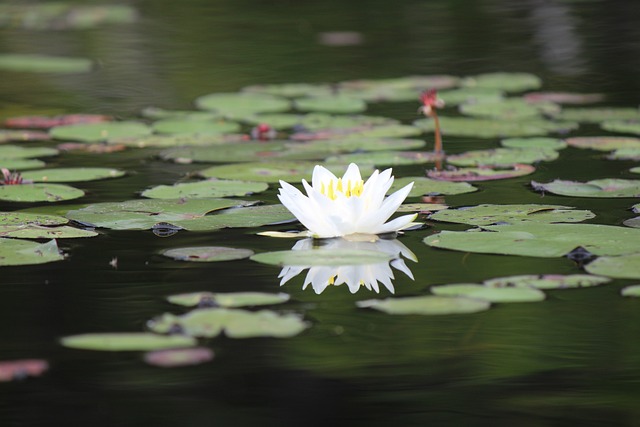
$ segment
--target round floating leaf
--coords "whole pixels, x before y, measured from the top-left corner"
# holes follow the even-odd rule
[[[564,141],[570,146],[578,148],[585,148],[602,151],[611,151],[626,148],[640,148],[640,138],[609,136],[611,137],[604,136],[602,137],[576,137],[568,138]]]
[[[43,157],[54,156],[60,153],[56,149],[45,147],[25,147],[10,145],[2,145],[0,148],[0,159],[2,159],[3,165],[5,168],[4,164],[6,159],[25,159],[37,157]]]
[[[338,113],[358,113],[366,110],[366,103],[359,99],[339,95],[337,96],[319,96],[294,99],[294,106],[297,110],[311,112]]]
[[[180,163],[203,162],[245,162],[274,159],[278,157],[285,146],[283,142],[273,141],[269,142],[247,142],[235,144],[227,144],[198,147],[185,147],[165,150],[160,153],[160,157],[166,160],[172,160]]]
[[[86,142],[93,142],[108,141],[128,137],[140,137],[148,135],[152,132],[150,128],[143,123],[122,121],[124,122],[110,122],[57,126],[50,129],[50,134],[52,138],[60,140],[70,140]]]
[[[587,287],[591,287],[610,282],[611,278],[584,274],[564,275],[548,274],[546,275],[522,275],[497,278],[483,281],[483,285],[491,287],[530,287],[547,290],[556,289],[563,289]]]
[[[516,120],[534,118],[539,118],[546,113],[557,113],[561,108],[554,103],[544,103],[530,104],[519,98],[510,98],[491,101],[486,101],[466,104],[462,104],[459,108],[460,112],[467,115],[482,117],[495,118],[505,120]]]
[[[561,104],[588,104],[602,101],[604,98],[604,94],[593,93],[585,94],[581,93],[563,92],[532,92],[524,95],[523,97],[526,101],[531,103],[544,102],[551,102]]]
[[[41,168],[45,166],[45,164],[43,161],[34,159],[21,159],[3,159],[1,165],[3,167],[12,171],[32,169]]]
[[[196,347],[194,348],[158,350],[144,354],[144,361],[148,364],[154,366],[167,368],[172,367],[177,367],[197,365],[213,360],[214,354],[211,349],[202,347]]]
[[[640,134],[640,118],[636,118],[635,120],[616,120],[606,121],[601,124],[601,128],[608,131],[615,132],[623,133]]]
[[[6,185],[0,186],[0,200],[16,202],[39,202],[43,201],[50,202],[56,202],[75,199],[84,196],[85,193],[81,190],[66,185],[58,184],[22,184],[20,185]]]
[[[603,108],[568,108],[562,109],[559,113],[555,115],[555,118],[561,120],[582,122],[591,123],[600,123],[605,121],[620,120],[636,120],[640,119],[640,110],[632,108],[601,107]]]
[[[560,257],[580,246],[596,255],[620,255],[636,252],[640,234],[640,229],[593,224],[547,224],[531,222],[522,224],[508,225],[484,226],[480,229],[459,232],[445,231],[427,237],[423,240],[427,245],[439,248],[470,252],[543,257]],[[597,272],[587,269],[594,274],[602,274]]]
[[[615,150],[615,151],[607,156],[607,159],[614,160],[629,160],[640,161],[640,147],[636,147],[632,148],[624,148]]]
[[[247,258],[254,254],[253,250],[236,248],[212,246],[207,246],[205,247],[190,247],[170,249],[162,252],[162,255],[171,258],[182,261],[201,262],[209,262],[226,261]]]
[[[353,163],[369,165],[390,166],[404,165],[421,164],[432,162],[439,156],[432,152],[402,151],[382,151],[380,152],[370,152],[345,154],[328,157],[325,161],[328,163],[346,164]]]
[[[560,195],[576,197],[589,197],[610,198],[633,197],[640,197],[640,180],[610,179],[600,179],[586,182],[586,183],[571,181],[555,180],[549,183],[539,183],[532,180],[531,184],[536,191],[548,192]]]
[[[586,271],[592,274],[596,274],[615,278],[630,279],[640,279],[640,253],[632,253],[627,255],[617,256],[606,256],[600,257],[585,266]]]
[[[55,239],[43,244],[28,241],[0,238],[0,266],[21,265],[29,265],[40,264],[63,260],[63,256],[59,251]]]
[[[404,315],[408,314],[431,315],[465,314],[478,312],[488,310],[490,306],[489,302],[485,300],[460,297],[430,296],[419,296],[417,297],[389,298],[382,300],[373,300],[357,301],[356,306],[363,308],[370,308],[390,314],[395,314]]]
[[[282,205],[261,205],[230,209],[222,211],[214,215],[210,215],[179,223],[183,228],[193,231],[208,231],[226,228],[236,228],[257,227],[295,221],[294,216]]]
[[[206,110],[212,110],[223,115],[235,117],[246,116],[250,116],[257,113],[274,113],[286,111],[290,109],[290,101],[284,98],[267,94],[251,93],[214,93],[200,97],[195,100],[196,107]]]
[[[139,148],[152,147],[174,147],[197,146],[207,146],[217,144],[224,144],[234,142],[244,141],[244,135],[228,135],[216,134],[214,135],[152,135],[136,137],[131,137],[117,138],[109,141],[110,146],[122,146]]]
[[[567,206],[549,205],[523,204],[505,205],[482,204],[482,205],[440,211],[430,215],[429,219],[433,220],[474,225],[487,225],[499,223],[509,223],[511,224],[532,221],[546,223],[569,222],[578,222],[593,218],[596,215],[587,210],[574,210]]]
[[[195,346],[196,340],[191,337],[180,335],[167,336],[150,333],[88,333],[78,335],[68,336],[61,339],[61,345],[69,348],[89,350],[112,351],[144,351],[162,349]]]
[[[250,258],[254,261],[266,264],[282,266],[331,266],[354,265],[361,265],[381,263],[385,263],[391,260],[392,256],[386,253],[367,250],[335,249],[316,249],[312,250],[296,250],[267,252],[254,255]]]
[[[285,83],[283,84],[274,84],[254,85],[246,87],[242,89],[243,92],[267,94],[281,97],[294,98],[306,96],[327,96],[333,93],[332,85],[326,84],[291,83]]]
[[[33,116],[25,116],[13,117],[6,119],[4,123],[5,127],[14,128],[43,129],[47,129],[56,126],[84,123],[93,123],[111,121],[112,117],[104,115],[84,114],[66,114],[68,115],[46,116],[41,116],[37,115]],[[48,133],[44,132],[40,133],[38,131],[37,135],[45,135],[48,140]]]
[[[300,121],[295,124],[308,131],[321,131],[319,130],[329,131],[349,130],[358,129],[363,130],[369,128],[382,126],[399,125],[399,121],[391,118],[379,116],[353,115],[334,115],[322,113],[310,113],[298,117]],[[265,117],[263,114],[257,118]],[[328,139],[328,137],[322,139]]]
[[[640,228],[640,216],[638,217],[632,218],[624,221],[623,224],[626,226],[636,228]]]
[[[487,88],[482,88],[467,88],[453,89],[439,92],[438,97],[446,102],[446,106],[453,106],[467,103],[494,102],[503,99],[503,93],[499,90]]]
[[[628,170],[632,173],[640,173],[640,167],[635,167]]]
[[[50,139],[48,132],[38,131],[11,130],[0,130],[0,143],[11,141],[42,141]],[[5,126],[9,127],[8,126],[5,121]]]
[[[395,212],[410,212],[429,213],[445,209],[449,209],[447,205],[434,203],[407,203],[401,205]]]
[[[38,213],[12,212],[0,212],[0,226],[23,226],[28,225],[49,226],[62,225],[67,223],[68,219],[61,216],[40,214]]]
[[[508,166],[516,164],[529,164],[541,161],[549,161],[557,159],[559,155],[557,151],[549,149],[530,149],[508,148],[469,151],[461,154],[448,156],[446,161],[457,166],[482,166],[486,165],[493,166]]]
[[[284,113],[275,113],[271,114],[259,114],[254,116],[242,117],[242,121],[251,125],[267,124],[274,129],[281,130],[291,128],[298,126],[305,126],[301,123],[305,120],[305,115]]]
[[[439,89],[454,87],[458,84],[459,78],[457,77],[445,75],[433,75],[429,76],[412,76],[390,79],[368,80],[357,80],[342,82],[338,85],[338,93],[372,102],[390,101],[394,102],[403,101],[415,101],[420,92],[430,88]]]
[[[7,382],[15,380],[23,380],[27,377],[36,377],[41,375],[48,370],[48,363],[46,360],[38,359],[24,359],[20,360],[10,360],[0,361],[0,382]]]
[[[79,73],[91,71],[93,67],[93,62],[89,59],[30,54],[0,54],[0,70],[19,72],[59,73]]]
[[[275,161],[273,162],[264,162],[246,163],[216,166],[205,169],[198,172],[199,175],[207,178],[212,177],[223,179],[237,179],[271,183],[276,183],[280,180],[291,182],[298,182],[304,179],[309,179],[316,163],[310,162],[291,162]]]
[[[578,124],[574,122],[556,122],[530,119],[513,121],[481,119],[462,117],[440,117],[440,123],[443,135],[475,137],[480,138],[511,137],[543,136],[555,132],[566,132],[578,128]],[[413,125],[425,131],[433,132],[435,128],[434,120],[427,118],[414,121]]]
[[[93,168],[78,167],[76,168],[55,168],[30,171],[21,174],[24,179],[36,182],[75,182],[99,180],[103,179],[120,177],[125,175],[125,172],[120,170],[107,168],[101,168],[97,167]]]
[[[374,138],[353,138],[321,140],[314,140],[302,143],[293,143],[287,144],[287,147],[294,152],[310,152],[331,154],[336,153],[360,151],[376,151],[407,150],[421,148],[426,144],[423,140],[415,139]]]
[[[568,144],[564,141],[559,139],[551,138],[540,137],[536,138],[513,138],[505,139],[500,142],[502,146],[509,148],[535,149],[552,150],[557,150],[565,148]]]
[[[499,168],[493,168],[485,166],[474,168],[458,168],[443,170],[427,170],[427,177],[437,180],[458,182],[463,181],[481,181],[505,179],[527,175],[532,173],[536,170],[534,166],[522,164],[515,164],[515,165]]]
[[[79,222],[105,228],[124,230],[129,229],[149,229],[160,223],[167,223],[184,228],[188,228],[190,223],[203,217],[210,212],[231,207],[247,205],[251,203],[242,200],[214,199],[146,199],[92,204],[82,209],[72,210],[67,213],[66,217]]]
[[[429,289],[436,295],[443,296],[460,296],[475,299],[480,299],[495,303],[528,302],[535,302],[545,300],[545,294],[538,289],[527,287],[492,287],[476,284],[449,284],[451,285],[434,286]]]
[[[35,225],[24,225],[20,226],[12,225],[0,225],[0,237],[5,237],[29,239],[49,239],[94,237],[99,234],[93,231],[80,229],[73,227],[67,226],[47,227]]]
[[[410,193],[409,192],[409,197],[418,197],[424,195],[451,195],[468,193],[477,191],[477,188],[465,182],[450,182],[434,180],[423,177],[405,177],[395,179],[390,191],[395,191],[412,182],[414,183]]]
[[[528,90],[536,89],[542,86],[542,80],[533,74],[523,73],[493,72],[495,73],[487,73],[469,77],[462,80],[462,85],[466,87],[477,87],[493,89],[509,92],[520,92]]]
[[[268,183],[242,181],[210,179],[204,181],[176,184],[172,186],[162,185],[145,190],[141,195],[145,197],[157,199],[196,198],[219,197],[242,196],[258,193],[265,191],[268,187]]]
[[[155,132],[163,134],[218,134],[236,132],[240,131],[240,125],[234,122],[214,121],[207,120],[179,119],[165,119],[153,123],[152,127]]]
[[[163,120],[168,119],[187,120],[191,121],[196,120],[207,120],[212,121],[222,119],[221,115],[212,112],[185,110],[170,110],[154,107],[147,107],[141,111],[142,116],[153,120]]]
[[[189,336],[200,337],[215,337],[224,331],[226,336],[232,338],[273,337],[283,338],[295,336],[305,330],[309,326],[301,317],[295,314],[280,314],[267,310],[263,310],[255,312],[236,309],[215,308],[211,309],[197,309],[181,316],[177,316],[167,313],[147,323],[149,328],[155,332],[164,333],[180,328],[181,332]]]
[[[623,296],[632,297],[640,297],[640,285],[630,285],[632,286],[628,286],[624,287],[621,291],[621,295]]]
[[[290,298],[289,294],[282,293],[274,294],[270,293],[254,292],[215,293],[214,293],[206,292],[191,293],[168,296],[167,300],[174,304],[191,307],[199,306],[200,307],[219,307],[232,308],[249,306],[268,305],[272,305],[287,302]]]

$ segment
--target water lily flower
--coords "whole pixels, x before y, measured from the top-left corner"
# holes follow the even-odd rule
[[[280,181],[281,187],[278,196],[284,206],[308,229],[311,236],[318,238],[327,238],[345,236],[353,234],[381,234],[399,231],[412,225],[417,215],[405,215],[390,221],[386,222],[407,197],[414,183],[411,183],[385,198],[394,180],[390,168],[380,173],[377,169],[364,183],[357,165],[351,162],[342,178],[337,178],[332,172],[317,164],[313,170],[311,186],[306,180],[302,180],[306,195],[288,183]]]
[[[284,266],[279,275],[281,286],[293,278],[308,269],[303,286],[304,291],[310,284],[316,294],[320,294],[328,287],[346,284],[352,294],[363,288],[379,293],[380,283],[390,292],[394,294],[394,287],[392,281],[395,277],[392,267],[397,270],[401,271],[413,280],[414,276],[400,255],[417,262],[415,254],[399,241],[381,239],[374,242],[367,242],[363,241],[355,242],[338,238],[329,240],[323,249],[345,249],[368,250],[386,253],[393,257],[392,261],[371,264],[357,265],[325,266]],[[314,244],[314,239],[306,239],[298,241],[291,250],[313,250]]]

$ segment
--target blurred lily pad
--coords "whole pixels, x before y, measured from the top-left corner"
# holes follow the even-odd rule
[[[185,348],[157,350],[145,353],[144,360],[147,364],[154,366],[166,368],[188,366],[196,365],[207,362],[213,359],[214,355],[213,351],[211,349],[204,347],[196,347],[192,348]]]
[[[214,111],[220,114],[230,117],[236,117],[251,116],[258,113],[271,113],[284,112],[290,109],[291,105],[290,101],[286,98],[265,94],[244,92],[246,93],[215,93],[198,97],[195,101],[196,106],[201,109]]]
[[[539,118],[544,114],[558,113],[561,107],[551,102],[531,104],[520,98],[508,98],[502,99],[463,104],[459,106],[459,111],[466,115],[481,117],[494,118],[504,120],[518,120],[532,118]]]
[[[640,161],[640,147],[635,147],[631,148],[621,148],[614,151],[613,153],[609,154],[606,158],[610,160],[627,160]]]
[[[439,92],[438,97],[445,101],[446,106],[452,106],[469,103],[490,102],[498,101],[503,99],[503,92],[496,89],[477,87],[479,88],[470,88],[449,89]]]
[[[535,119],[519,120],[509,121],[493,119],[482,119],[462,117],[440,117],[440,123],[443,135],[460,136],[465,136],[479,138],[543,136],[553,132],[562,133],[577,129],[579,125],[575,122],[556,122],[547,120]],[[414,121],[413,125],[427,132],[433,132],[435,128],[435,124],[433,119],[426,118]]]
[[[214,177],[221,179],[236,179],[272,183],[276,183],[280,180],[291,182],[298,182],[302,179],[309,179],[316,163],[310,162],[292,162],[274,161],[272,162],[263,162],[245,163],[215,166],[199,171],[198,174],[206,178]]]
[[[413,181],[414,184],[408,197],[418,197],[424,195],[447,195],[462,194],[477,191],[477,188],[465,182],[454,182],[440,181],[422,177],[405,177],[395,179],[390,191],[394,191],[398,190]]]
[[[141,193],[141,196],[156,199],[200,198],[240,196],[244,196],[265,191],[268,187],[268,183],[243,181],[210,179],[203,181],[175,184],[171,186],[163,185],[157,186],[146,190]]]
[[[567,143],[562,140],[554,138],[538,137],[536,138],[510,138],[501,140],[500,142],[503,147],[511,148],[534,149],[547,149],[558,150],[567,147]]]
[[[490,309],[490,303],[486,300],[458,297],[436,296],[419,296],[415,297],[391,298],[380,300],[373,299],[371,300],[357,301],[356,306],[363,308],[370,308],[390,314],[407,315],[413,314],[422,315],[439,315],[476,313]]]
[[[246,142],[234,144],[229,144],[206,146],[201,147],[197,146],[168,149],[160,153],[160,157],[166,160],[172,160],[179,163],[204,162],[247,162],[273,159],[278,157],[280,153],[285,147],[283,142],[273,141],[268,142]]]
[[[243,92],[258,93],[290,98],[296,98],[306,96],[326,96],[331,95],[334,91],[330,84],[288,83],[281,84],[267,84],[247,86],[242,89]]]
[[[529,164],[541,161],[550,161],[558,158],[558,152],[552,149],[537,149],[533,148],[529,149],[519,148],[499,148],[495,149],[479,150],[469,151],[464,153],[448,156],[447,161],[452,164],[458,166],[486,166],[484,165],[503,167],[518,164]]]
[[[545,299],[545,294],[538,289],[530,287],[496,287],[477,284],[447,284],[449,285],[433,286],[430,288],[431,292],[440,296],[457,296],[466,297],[472,299],[479,299],[488,301],[494,303],[532,302],[541,301]]]
[[[621,295],[623,296],[632,297],[640,297],[640,285],[630,285],[632,286],[628,286],[624,287],[621,291]]]
[[[59,151],[55,149],[46,147],[24,147],[12,145],[2,145],[0,148],[0,158],[3,163],[7,159],[25,159],[37,157],[46,157],[58,155]]]
[[[227,135],[219,134],[197,135],[152,135],[116,138],[109,141],[110,146],[122,145],[128,147],[142,148],[151,147],[172,147],[197,146],[205,146],[217,144],[223,144],[231,142],[243,141],[243,135]]]
[[[114,118],[110,116],[95,114],[64,114],[66,115],[46,116],[38,115],[11,117],[4,121],[4,126],[10,128],[33,129],[48,129],[55,126],[83,123],[93,123],[110,121]],[[48,140],[48,133],[44,132],[42,134],[47,136]]]
[[[206,120],[213,121],[222,119],[222,116],[213,112],[189,110],[171,110],[155,107],[146,107],[141,112],[141,116],[154,120],[161,120],[174,119],[183,121],[186,120],[192,121],[193,120]]]
[[[462,81],[462,85],[466,87],[479,87],[499,90],[507,92],[520,92],[528,90],[536,89],[542,86],[542,82],[540,78],[532,74],[524,73],[495,72],[482,74],[465,78]]]
[[[98,235],[96,232],[63,225],[51,227],[30,224],[28,225],[0,225],[0,237],[5,237],[27,239],[48,239],[71,238],[75,238],[94,237]]]
[[[23,265],[34,265],[63,260],[64,258],[59,250],[55,240],[51,240],[45,243],[39,243],[14,239],[0,238],[0,266]]]
[[[549,183],[540,183],[533,181],[531,183],[532,187],[538,191],[551,193],[565,196],[580,197],[620,198],[623,197],[640,197],[640,180],[612,179],[601,179],[584,182],[556,180]]]
[[[532,103],[543,102],[547,102],[547,101],[560,104],[589,104],[599,102],[604,99],[604,95],[597,93],[585,93],[563,92],[531,92],[524,95],[523,98],[528,102]]]
[[[593,218],[596,215],[587,210],[574,210],[567,206],[551,205],[523,204],[503,205],[484,204],[462,208],[442,210],[429,216],[431,220],[441,221],[474,225],[487,225],[499,223],[508,223],[512,224],[532,221],[546,223],[569,222],[578,222]]]
[[[628,279],[640,279],[640,253],[632,253],[620,256],[603,256],[598,258],[585,266],[586,271],[592,274],[602,275],[615,278]]]
[[[211,309],[196,309],[184,315],[178,316],[167,313],[148,322],[148,327],[155,332],[165,333],[179,328],[184,335],[195,337],[214,337],[223,333],[230,338],[275,337],[282,338],[288,338],[299,334],[309,326],[298,314],[279,314],[271,310],[250,311],[228,308],[213,308]]]
[[[506,179],[527,175],[535,172],[535,167],[531,165],[521,164],[516,164],[508,166],[495,168],[486,166],[474,168],[450,168],[443,170],[437,170],[433,169],[427,171],[427,176],[435,180],[456,182],[467,181],[482,181]]]
[[[299,115],[299,121],[296,125],[307,131],[325,131],[343,129],[364,129],[381,126],[397,125],[401,124],[398,120],[387,117],[379,116],[357,115],[338,115],[322,113],[307,113],[309,114]],[[259,118],[264,118],[265,115],[260,115]],[[266,122],[270,124],[268,120]],[[267,118],[270,116],[266,115]]]
[[[24,4],[11,2],[0,5],[0,27],[18,28],[30,30],[52,30],[85,29],[94,28],[104,24],[126,24],[136,22],[138,13],[132,6],[112,4],[81,5],[68,2],[57,1],[40,4]]]
[[[568,108],[562,109],[559,113],[555,115],[555,118],[561,120],[582,122],[591,123],[600,123],[605,121],[618,120],[636,120],[640,119],[640,110],[633,108],[611,107],[601,107],[599,108]]]
[[[190,134],[196,135],[217,134],[236,132],[240,131],[240,125],[234,122],[224,121],[181,119],[171,118],[173,119],[166,119],[154,122],[151,128],[156,132],[162,134],[177,134],[181,135]]]
[[[281,293],[244,292],[222,293],[198,292],[190,293],[172,295],[166,298],[168,301],[174,304],[190,307],[218,307],[233,308],[249,306],[272,305],[287,302],[290,298],[289,294]]]
[[[76,188],[61,184],[22,184],[20,185],[4,185],[0,186],[0,200],[15,202],[57,202],[75,199],[84,196],[85,192]]]
[[[422,140],[417,139],[385,138],[357,138],[352,137],[348,138],[323,140],[314,140],[302,143],[293,143],[287,144],[287,147],[294,152],[312,152],[332,154],[345,152],[368,151],[380,151],[409,150],[423,147],[426,143]]]
[[[444,231],[427,237],[423,240],[429,246],[446,249],[470,252],[541,257],[560,257],[580,246],[596,255],[620,255],[636,252],[640,234],[640,229],[594,224],[547,224],[531,222],[511,225],[499,225],[485,226],[467,231]],[[594,271],[587,270],[594,274],[602,274]]]
[[[366,103],[360,99],[353,98],[348,96],[336,95],[338,96],[317,96],[302,98],[298,98],[294,100],[294,106],[297,110],[309,112],[340,113],[358,113],[366,110]]]
[[[178,335],[167,336],[150,333],[88,333],[78,335],[68,336],[61,339],[61,343],[64,347],[87,350],[112,351],[144,351],[171,348],[187,347],[194,346],[197,341],[193,338],[188,336]]]
[[[630,227],[636,228],[640,228],[640,216],[637,217],[628,219],[624,221],[623,222],[624,225]]]
[[[598,276],[587,274],[559,275],[560,274],[546,274],[542,275],[522,275],[496,278],[483,281],[484,286],[497,287],[531,287],[544,290],[561,289],[577,288],[597,286],[611,281],[609,277]]]
[[[297,250],[266,252],[254,255],[250,258],[254,261],[266,264],[282,266],[332,266],[373,264],[390,261],[393,257],[386,253],[368,250],[344,249],[320,249],[310,250]]]
[[[120,177],[125,175],[124,171],[108,168],[98,168],[79,167],[75,168],[55,168],[29,171],[21,173],[24,179],[36,182],[75,182],[99,180],[103,179]]]
[[[602,151],[612,151],[617,149],[630,148],[640,148],[640,138],[612,136],[599,136],[595,137],[576,137],[568,138],[564,141],[569,145],[578,148],[585,148]]]
[[[128,137],[141,137],[151,134],[152,130],[146,125],[139,122],[124,121],[120,122],[110,122],[57,126],[50,129],[50,134],[52,138],[60,140],[70,140],[86,142],[97,142],[115,140],[113,139]]]
[[[325,159],[326,163],[343,164],[355,163],[367,165],[388,166],[422,164],[434,161],[438,156],[434,152],[414,151],[379,151],[375,152],[354,153],[331,156]]]
[[[45,166],[45,164],[42,160],[32,159],[10,158],[1,160],[1,166],[12,171],[32,169],[41,168]]]
[[[640,112],[637,112],[636,119],[632,120],[616,120],[606,121],[601,124],[601,128],[608,131],[613,132],[625,133],[638,134],[640,135]]]
[[[187,247],[170,249],[162,251],[162,255],[181,261],[200,262],[213,262],[234,260],[247,258],[254,254],[253,250],[236,248],[213,246],[203,246],[201,247]]]
[[[44,131],[36,131],[14,130],[4,130],[0,129],[0,143],[11,141],[38,141],[49,140],[50,138],[48,133]],[[5,126],[7,126],[6,121],[5,122]]]
[[[90,59],[32,54],[0,54],[0,70],[19,72],[54,73],[59,73],[63,74],[88,72],[92,70],[94,63]]]

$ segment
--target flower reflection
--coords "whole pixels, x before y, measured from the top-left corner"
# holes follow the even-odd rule
[[[414,278],[412,273],[405,263],[402,256],[417,263],[417,258],[414,253],[398,240],[352,241],[339,238],[324,241],[323,249],[343,249],[366,250],[386,253],[394,257],[391,261],[372,264],[331,266],[285,266],[277,277],[281,279],[281,286],[297,275],[308,269],[303,286],[305,290],[310,283],[316,294],[320,294],[330,285],[337,286],[346,284],[351,293],[355,293],[362,287],[379,292],[380,282],[389,292],[394,293],[393,279],[395,279],[393,268],[402,272],[413,280]],[[308,238],[297,242],[291,250],[313,250],[314,239]]]

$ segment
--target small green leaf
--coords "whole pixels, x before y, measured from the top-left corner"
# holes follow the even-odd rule
[[[632,297],[640,297],[640,285],[630,285],[632,286],[628,286],[624,287],[621,291],[621,295],[623,296]]]
[[[246,249],[212,246],[204,246],[202,247],[189,247],[170,249],[162,251],[162,255],[171,258],[181,261],[202,262],[213,262],[234,260],[247,258],[254,254],[253,250]]]

